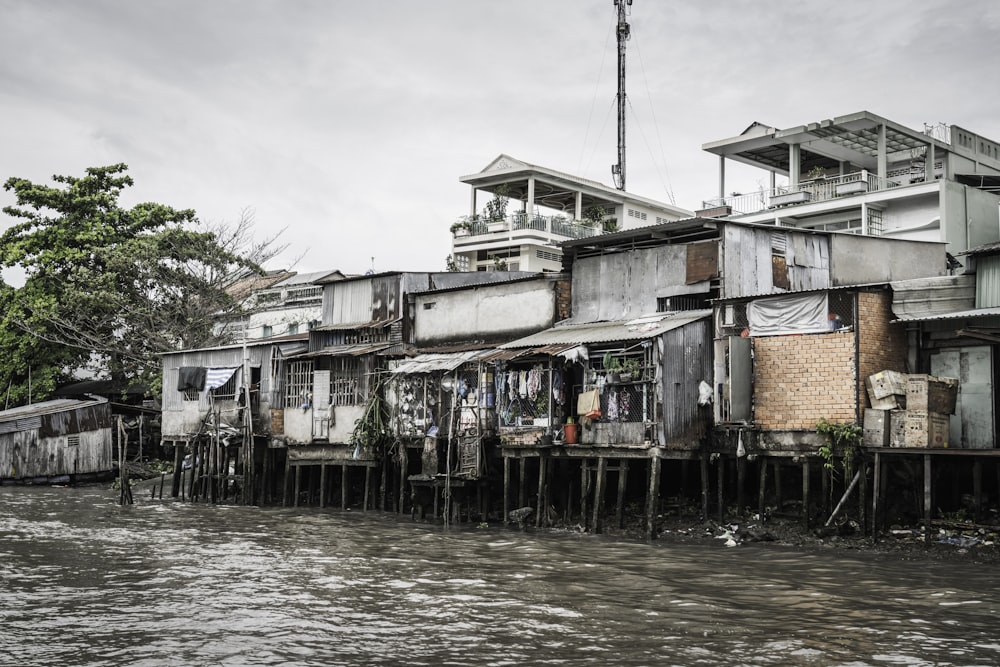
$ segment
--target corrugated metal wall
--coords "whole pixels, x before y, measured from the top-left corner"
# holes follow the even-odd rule
[[[1000,256],[979,257],[976,262],[976,308],[982,308],[995,307],[1000,306]]]
[[[659,339],[657,348],[661,358],[662,419],[661,444],[668,447],[696,447],[712,423],[712,409],[698,405],[699,385],[703,380],[711,384],[713,375],[712,362],[712,327],[711,318],[706,318],[664,333]]]
[[[757,229],[728,224],[725,228],[723,298],[768,294],[776,292],[820,289],[830,287],[829,239],[822,235],[805,234],[783,229]],[[777,281],[775,270],[781,273]],[[788,284],[779,286],[775,282]]]

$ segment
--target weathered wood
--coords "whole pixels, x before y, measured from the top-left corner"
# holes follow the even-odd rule
[[[863,535],[868,533],[868,514],[867,509],[868,487],[868,464],[866,459],[862,457],[859,463],[861,475],[859,482],[859,521]]]
[[[503,460],[503,525],[509,525],[509,513],[510,509],[509,500],[510,474],[510,458],[504,455]]]
[[[877,450],[874,454],[873,486],[872,497],[871,528],[871,534],[873,541],[877,541],[880,530],[880,514],[882,502],[881,494],[883,493],[883,487],[881,479],[882,466],[881,455]]]
[[[526,506],[527,502],[526,475],[526,469],[527,463],[525,457],[519,457],[519,479],[518,502],[518,508],[522,508]]]
[[[545,477],[546,459],[542,456],[538,456],[537,494],[536,527],[542,527],[545,506]]]
[[[341,465],[341,509],[346,510],[348,502],[348,473],[349,467],[346,465]]]
[[[810,504],[811,500],[810,495],[810,461],[808,457],[803,457],[802,464],[802,516],[803,526],[808,529],[810,525]]]
[[[399,498],[398,505],[400,515],[406,512],[406,502],[407,494],[406,490],[407,484],[408,462],[408,447],[401,445],[400,450],[399,485]]]
[[[650,459],[649,466],[649,485],[646,506],[646,514],[647,518],[646,535],[647,539],[653,539],[655,532],[655,523],[658,512],[658,506],[660,475],[661,462],[658,456],[653,455]]]
[[[183,473],[183,464],[184,448],[175,443],[174,448],[174,467],[172,485],[171,496],[175,498],[181,493]]]
[[[701,486],[701,515],[703,522],[708,520],[710,484],[709,483],[709,455],[707,451],[702,453],[700,458]]]
[[[362,511],[367,512],[369,503],[371,479],[371,472],[372,468],[366,465],[365,470],[364,498],[362,506]]]
[[[596,475],[595,486],[595,490],[594,507],[592,525],[592,531],[596,534],[601,532],[601,517],[604,507],[604,488],[607,465],[607,459],[604,457],[599,457]]]
[[[773,474],[775,497],[775,506],[777,511],[780,511],[783,507],[783,494],[781,480],[780,458],[776,457],[773,463]]]
[[[301,486],[301,476],[302,466],[295,466],[294,492],[293,507],[299,507],[299,502]]]
[[[618,467],[618,489],[616,507],[616,524],[619,529],[624,528],[624,507],[629,464],[628,459],[620,459]]]
[[[320,464],[320,474],[319,497],[319,501],[318,503],[320,508],[325,508],[325,504],[327,493],[327,464]]]
[[[720,523],[724,520],[725,512],[725,496],[724,492],[725,486],[725,460],[724,456],[720,454],[717,463],[717,510],[718,520]]]
[[[737,489],[736,487],[737,497],[737,516],[742,517],[744,512],[745,504],[745,486],[746,464],[746,458],[742,456],[737,456],[736,461]]]
[[[977,457],[973,461],[973,491],[974,513],[974,519],[976,523],[980,522],[982,515],[982,462],[981,458]]]
[[[588,499],[590,482],[590,478],[588,465],[588,461],[585,457],[581,462],[580,489],[580,522],[582,526],[587,526],[588,508]]]
[[[932,496],[932,456],[929,454],[924,454],[923,459],[923,468],[924,494],[923,503],[924,519],[928,527],[933,515]],[[925,530],[925,535],[928,533]]]
[[[765,512],[766,488],[768,463],[765,457],[759,457],[759,475],[758,498],[758,509],[760,520],[764,522]]]

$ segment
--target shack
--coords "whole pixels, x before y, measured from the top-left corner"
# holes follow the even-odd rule
[[[103,399],[89,400],[57,399],[0,411],[0,480],[4,483],[69,483],[109,479],[114,475],[113,437],[113,422],[109,402]]]

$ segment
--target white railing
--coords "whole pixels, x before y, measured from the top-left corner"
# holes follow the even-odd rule
[[[562,216],[552,216],[530,215],[524,212],[517,212],[501,220],[488,221],[480,219],[468,222],[464,225],[453,228],[454,236],[477,236],[493,234],[508,234],[512,232],[527,231],[543,232],[552,235],[575,239],[591,237],[602,233],[602,227],[598,225],[588,225],[572,221]]]
[[[731,196],[703,201],[703,208],[711,208],[723,206],[729,207],[732,215],[741,215],[755,213],[774,208],[828,200],[898,187],[900,183],[882,178],[866,170],[845,175],[802,181],[795,187],[787,185],[746,194],[735,194]]]

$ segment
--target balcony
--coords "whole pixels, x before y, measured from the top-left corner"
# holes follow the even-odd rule
[[[505,238],[524,237],[535,237],[547,240],[562,240],[586,238],[605,233],[600,225],[590,225],[572,221],[563,216],[530,215],[525,212],[516,212],[503,219],[487,221],[481,219],[459,222],[452,226],[451,231],[456,239],[480,242],[484,236],[501,236]]]
[[[757,192],[707,200],[703,202],[703,208],[711,208],[723,206],[729,207],[733,215],[746,215],[781,208],[836,199],[849,196],[891,189],[901,186],[900,182],[881,178],[865,170],[849,174],[800,182],[796,187],[783,186],[768,190],[763,189]]]

